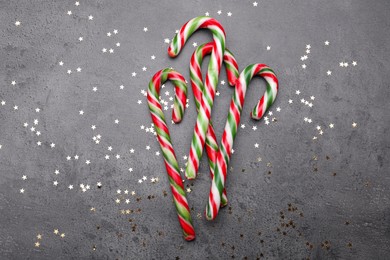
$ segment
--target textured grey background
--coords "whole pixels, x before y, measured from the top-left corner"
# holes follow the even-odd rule
[[[387,259],[390,252],[389,149],[389,27],[390,1],[341,0],[335,1],[259,1],[256,8],[251,1],[80,1],[80,7],[72,1],[0,1],[1,42],[0,98],[7,103],[0,107],[0,166],[0,259],[229,259]],[[230,207],[221,210],[216,221],[209,222],[202,218],[210,184],[205,157],[197,180],[185,183],[193,189],[188,195],[197,234],[196,240],[189,243],[183,240],[172,201],[162,157],[154,155],[159,146],[153,135],[140,129],[141,124],[149,127],[151,122],[145,98],[141,93],[154,73],[161,68],[173,66],[189,80],[188,65],[194,42],[201,43],[211,40],[210,32],[203,31],[195,34],[178,58],[172,60],[167,56],[165,38],[171,38],[184,22],[207,12],[222,23],[227,33],[227,46],[235,55],[241,68],[252,63],[266,63],[276,71],[280,84],[280,92],[271,110],[277,120],[269,125],[249,119],[249,112],[264,89],[263,81],[255,79],[248,92],[242,119],[247,128],[239,130],[235,143],[227,185]],[[179,162],[183,168],[188,151],[196,114],[190,90],[190,105],[182,124],[170,127]],[[221,94],[216,100],[213,117],[219,137],[222,131],[232,90],[226,86],[218,86]],[[307,61],[300,61],[308,43],[312,47]],[[29,129],[37,118],[40,137]],[[300,103],[301,97],[313,102],[312,109]],[[92,137],[101,134],[100,144],[94,143]],[[90,189],[83,193],[79,186],[90,184]],[[126,189],[137,192],[135,196],[123,194]],[[122,208],[135,210],[130,214],[121,214]],[[102,53],[102,48],[112,48],[114,53]],[[54,228],[65,234],[64,238],[54,234]],[[316,125],[323,127],[323,135],[317,134]],[[349,62],[348,68],[340,67],[338,62]],[[115,29],[119,30],[118,35],[106,36]],[[158,183],[150,183],[151,177],[159,177]],[[147,182],[137,183],[143,176],[147,176]],[[167,90],[173,93],[172,85],[167,84]],[[304,122],[305,117],[312,119],[312,123]]]

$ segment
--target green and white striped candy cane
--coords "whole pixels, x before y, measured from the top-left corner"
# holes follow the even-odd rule
[[[254,64],[246,67],[241,73],[236,83],[234,94],[231,101],[227,120],[217,156],[213,179],[209,195],[209,200],[206,209],[206,218],[209,220],[215,219],[218,213],[220,206],[222,193],[225,187],[227,172],[227,168],[230,158],[234,139],[236,135],[244,102],[247,87],[254,76],[259,76],[265,79],[266,83],[266,91],[254,109],[253,109],[251,114],[252,118],[259,120],[272,105],[276,97],[278,90],[278,80],[273,70],[264,64]]]
[[[196,106],[197,112],[199,109],[204,88],[201,66],[205,56],[209,55],[212,51],[213,46],[212,42],[200,45],[194,52],[191,58],[190,67],[190,78]],[[206,150],[208,158],[210,171],[210,177],[213,178],[214,174],[215,163],[219,145],[217,142],[215,132],[210,118],[209,126],[206,135]],[[233,54],[227,49],[225,49],[223,60],[226,70],[229,85],[234,86],[237,79],[239,75],[238,66],[237,62]],[[228,201],[227,198],[226,190],[224,190],[222,196],[222,200],[221,205],[222,207],[226,206]]]
[[[222,63],[225,50],[225,40],[226,36],[223,28],[219,22],[213,18],[200,16],[192,19],[185,23],[180,30],[175,36],[168,49],[168,54],[172,57],[176,57],[180,52],[191,35],[199,29],[207,29],[211,31],[213,35],[213,46],[207,72],[205,82],[205,86],[200,103],[198,114],[191,145],[188,162],[186,169],[185,174],[188,179],[194,179],[197,174],[199,166],[199,162],[202,156],[203,150],[205,143],[206,133],[209,126],[210,117],[216,91],[220,70]]]
[[[175,153],[172,144],[169,132],[159,99],[159,93],[161,85],[168,80],[172,81],[175,86],[175,96],[172,116],[172,120],[176,123],[181,121],[184,113],[187,93],[187,88],[185,80],[183,76],[172,69],[167,68],[159,71],[155,74],[149,84],[147,95],[148,103],[151,115],[163,155],[175,206],[177,211],[178,218],[183,231],[184,237],[187,241],[195,240],[195,231],[193,226],[190,212],[183,183]]]

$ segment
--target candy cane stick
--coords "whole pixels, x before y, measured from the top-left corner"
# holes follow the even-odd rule
[[[163,69],[155,74],[149,84],[147,95],[148,103],[151,115],[163,155],[171,189],[179,220],[185,239],[189,241],[195,239],[195,233],[193,225],[181,175],[180,175],[178,163],[175,154],[171,141],[169,132],[159,99],[160,86],[168,80],[172,81],[175,86],[175,96],[172,116],[172,120],[176,123],[181,121],[185,109],[187,90],[187,88],[184,77],[180,74],[171,69]]]
[[[253,64],[245,68],[241,73],[236,83],[234,94],[231,101],[228,117],[217,156],[213,179],[209,196],[209,201],[206,208],[206,219],[211,220],[217,216],[221,202],[221,197],[225,184],[227,172],[227,166],[229,162],[234,139],[236,135],[242,109],[247,88],[253,77],[257,75],[264,78],[266,81],[266,91],[254,109],[251,114],[252,118],[259,120],[273,103],[276,97],[278,89],[278,81],[276,76],[272,70],[266,64]]]
[[[201,69],[201,65],[205,56],[209,55],[212,51],[213,43],[207,43],[198,47],[193,54],[191,58],[190,67],[190,73],[191,83],[194,95],[195,102],[197,111],[199,111],[202,96],[204,87],[202,74]],[[218,145],[214,129],[210,120],[209,126],[206,135],[206,150],[208,157],[211,179],[214,175],[215,162],[218,149]],[[228,49],[225,49],[224,57],[223,59],[226,69],[229,85],[234,86],[237,79],[239,75],[238,69],[238,65],[234,56]],[[222,207],[227,205],[227,200],[226,189],[223,190],[221,205]]]
[[[200,103],[199,110],[193,136],[190,150],[188,163],[186,169],[185,174],[188,179],[194,179],[198,171],[200,159],[202,155],[205,142],[206,133],[208,128],[211,115],[211,111],[213,104],[220,70],[222,63],[225,50],[225,33],[223,28],[217,20],[209,17],[196,17],[184,24],[180,30],[175,36],[168,49],[168,52],[171,57],[177,56],[190,36],[198,29],[209,29],[213,35],[213,46],[206,76],[205,86]]]

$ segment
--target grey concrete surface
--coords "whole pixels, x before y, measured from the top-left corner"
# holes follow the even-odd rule
[[[390,250],[389,103],[389,53],[390,1],[341,0],[335,1],[258,1],[257,7],[250,1],[172,1],[80,0],[78,7],[74,1],[4,1],[0,2],[0,84],[0,99],[6,103],[0,106],[0,259],[319,259],[389,259]],[[227,32],[227,47],[235,54],[241,69],[252,63],[265,63],[275,70],[280,82],[280,91],[268,117],[271,124],[250,120],[249,112],[265,89],[262,79],[253,80],[246,99],[240,128],[236,139],[227,182],[229,206],[221,210],[216,221],[208,222],[203,216],[210,185],[207,160],[204,155],[198,179],[186,182],[197,238],[192,243],[183,240],[172,201],[162,157],[156,155],[160,148],[153,135],[140,127],[150,128],[151,120],[143,93],[156,70],[173,66],[189,80],[189,61],[194,42],[200,44],[212,40],[208,31],[196,32],[177,59],[168,58],[166,38],[170,39],[186,20],[207,13],[221,22]],[[191,89],[189,105],[182,123],[169,127],[180,165],[184,168],[184,156],[188,154],[196,114]],[[233,88],[220,84],[212,117],[220,138]],[[167,84],[162,95],[167,102],[173,94],[172,85]],[[227,80],[224,71],[219,80]]]

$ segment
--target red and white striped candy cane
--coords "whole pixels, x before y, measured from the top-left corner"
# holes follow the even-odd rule
[[[196,31],[199,29],[209,29],[213,35],[213,46],[206,76],[205,85],[199,108],[198,114],[191,145],[188,163],[186,169],[185,174],[188,179],[194,179],[197,174],[200,160],[202,155],[205,142],[206,133],[208,128],[211,115],[211,111],[213,104],[221,66],[225,50],[225,40],[226,36],[223,28],[217,20],[209,17],[196,17],[184,24],[180,30],[175,36],[168,49],[168,54],[172,57],[176,57],[184,46],[189,37]]]
[[[214,172],[214,176],[210,190],[209,199],[206,209],[206,218],[209,220],[215,219],[218,213],[220,206],[222,193],[225,187],[225,183],[227,174],[227,168],[230,158],[234,139],[236,135],[242,109],[247,88],[253,77],[257,75],[265,79],[266,83],[266,91],[254,109],[251,114],[252,118],[259,120],[272,105],[276,97],[278,90],[278,79],[272,70],[266,64],[253,64],[245,68],[241,73],[236,83],[235,91],[230,104],[229,112],[218,153]]]
[[[190,209],[187,201],[183,183],[175,153],[172,145],[169,132],[159,99],[159,93],[161,85],[168,80],[172,81],[175,86],[175,96],[172,116],[172,120],[176,123],[180,122],[184,113],[187,93],[187,87],[184,77],[180,74],[171,69],[167,68],[159,71],[155,74],[149,84],[147,95],[148,103],[151,115],[163,155],[165,164],[169,179],[169,181],[180,224],[183,230],[184,238],[188,241],[195,239],[195,233],[191,218]]]
[[[191,58],[190,67],[190,76],[193,93],[197,111],[199,111],[201,100],[203,93],[204,87],[202,74],[201,67],[204,57],[208,55],[212,52],[213,45],[210,41],[210,43],[203,44],[196,49],[193,54]],[[215,132],[211,120],[210,120],[208,129],[206,135],[206,150],[208,157],[211,179],[214,175],[215,162],[219,144],[217,142]],[[237,79],[239,75],[238,65],[234,56],[228,49],[225,49],[224,57],[223,59],[229,84],[229,85],[234,86]],[[226,190],[224,189],[222,196],[221,207],[227,205],[227,199]]]

